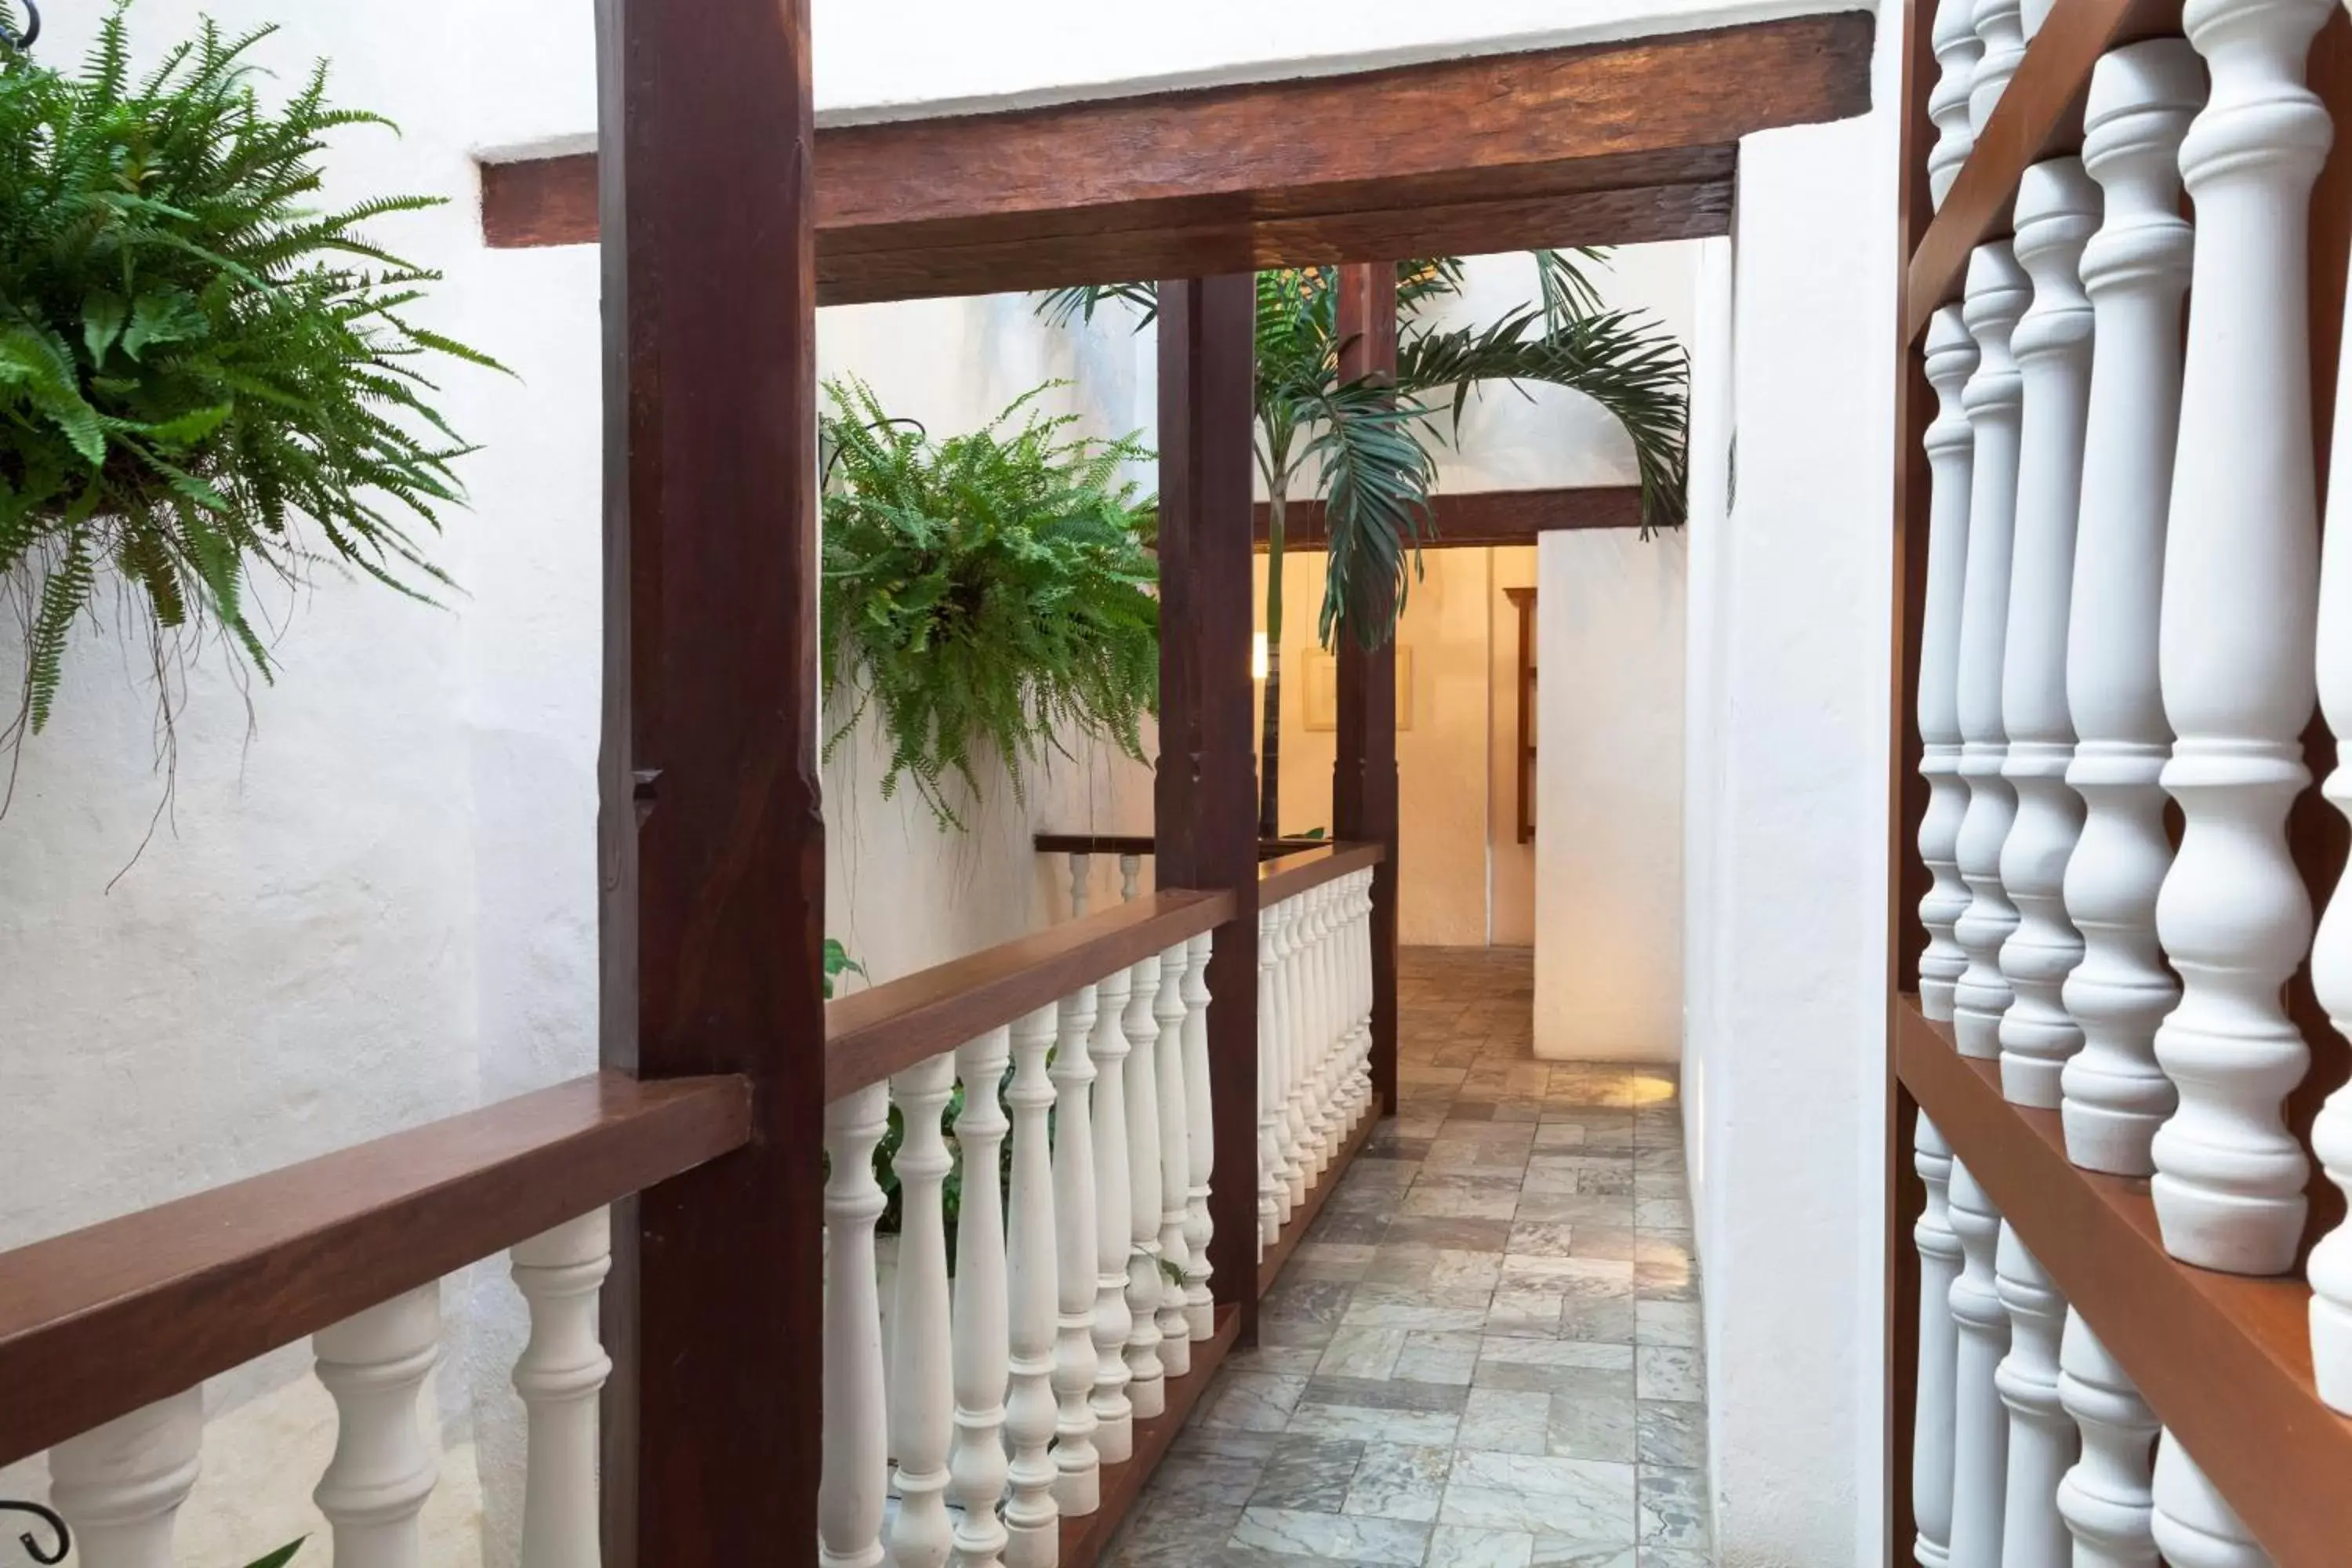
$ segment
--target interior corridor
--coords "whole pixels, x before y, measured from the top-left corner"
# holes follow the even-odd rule
[[[1372,1137],[1265,1303],[1261,1346],[1231,1357],[1108,1560],[1125,1568],[1264,1568],[1337,1563],[1457,1568],[1706,1568],[1713,1561],[1708,1539],[1700,1321],[1676,1084],[1670,1068],[1538,1063],[1531,1053],[1532,957],[1526,950],[1406,949],[1400,979],[1402,1113]]]

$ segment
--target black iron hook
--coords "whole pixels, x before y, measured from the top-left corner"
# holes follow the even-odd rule
[[[34,0],[20,0],[27,20],[22,31],[17,33],[0,26],[0,42],[18,50],[26,50],[38,39],[42,26],[40,15]],[[45,1563],[56,1562],[59,1559],[36,1558]],[[5,1506],[26,1506],[23,1505],[0,1505]]]
[[[11,1500],[0,1500],[0,1511],[18,1511],[32,1515],[45,1524],[55,1533],[57,1543],[54,1551],[45,1550],[38,1537],[31,1531],[24,1531],[17,1536],[20,1543],[36,1564],[53,1565],[64,1563],[71,1543],[69,1532],[64,1521],[51,1510],[35,1503]]]

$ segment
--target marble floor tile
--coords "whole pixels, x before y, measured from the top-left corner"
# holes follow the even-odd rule
[[[1456,1413],[1464,1410],[1470,1392],[1464,1386],[1390,1379],[1319,1376],[1309,1381],[1302,1398],[1303,1403],[1350,1405],[1364,1409]]]
[[[1342,1512],[1424,1523],[1436,1520],[1454,1451],[1447,1447],[1372,1443],[1364,1445],[1363,1457],[1347,1493]]]
[[[1646,1400],[1697,1402],[1704,1398],[1705,1385],[1698,1351],[1691,1347],[1644,1345],[1637,1349],[1637,1394]]]
[[[1637,1495],[1641,1523],[1638,1541],[1644,1547],[1654,1546],[1705,1551],[1712,1545],[1703,1471],[1643,1468],[1638,1472]]]
[[[1538,1533],[1535,1538],[1530,1568],[1640,1568],[1637,1549],[1634,1545],[1586,1541],[1553,1533]]]
[[[1458,1446],[1509,1453],[1541,1455],[1547,1453],[1552,1399],[1548,1393],[1485,1387],[1470,1388],[1456,1440]]]
[[[1255,1488],[1245,1502],[1258,1506],[1292,1510],[1338,1512],[1344,1503],[1366,1447],[1362,1441],[1318,1438],[1286,1433],[1279,1445],[1263,1462]],[[1151,1489],[1159,1489],[1156,1476]]]
[[[1424,1562],[1432,1529],[1425,1523],[1357,1516],[1252,1507],[1244,1510],[1230,1537],[1232,1543],[1352,1564],[1394,1564],[1416,1568]]]
[[[1234,1376],[1221,1376],[1216,1388],[1207,1395],[1200,1418],[1203,1426],[1231,1427],[1258,1432],[1284,1430],[1310,1381],[1307,1377],[1260,1373],[1246,1373]]]
[[[1639,1401],[1636,1413],[1636,1455],[1639,1464],[1673,1468],[1705,1468],[1706,1461],[1706,1420],[1703,1405],[1679,1402]]]
[[[1549,1456],[1620,1463],[1634,1463],[1639,1457],[1637,1402],[1629,1398],[1553,1396],[1549,1397],[1545,1451]]]
[[[1638,1343],[1663,1346],[1696,1347],[1702,1326],[1698,1304],[1694,1301],[1659,1300],[1635,1303],[1636,1339]]]
[[[1458,1432],[1459,1415],[1452,1412],[1421,1412],[1306,1403],[1302,1404],[1290,1419],[1286,1431],[1295,1435],[1369,1442],[1391,1442],[1417,1446],[1453,1446]]]
[[[1315,1370],[1318,1376],[1381,1379],[1393,1376],[1409,1331],[1400,1328],[1366,1328],[1343,1326],[1336,1331],[1324,1351]]]
[[[1477,1360],[1480,1334],[1470,1331],[1406,1331],[1406,1342],[1391,1375],[1411,1381],[1465,1385],[1470,1384]]]
[[[1426,1562],[1429,1568],[1530,1568],[1535,1538],[1528,1532],[1480,1529],[1457,1525],[1439,1525],[1433,1536]]]

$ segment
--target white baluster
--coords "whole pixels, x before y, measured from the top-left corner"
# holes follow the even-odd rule
[[[1214,1174],[1213,1107],[1207,1026],[1211,995],[1204,974],[1213,948],[1213,933],[1204,931],[1191,938],[1186,946],[1187,966],[1180,994],[1185,1008],[1181,1047],[1186,1090],[1189,1150],[1185,1224],[1186,1259],[1184,1295],[1187,1332],[1192,1341],[1207,1340],[1213,1332],[1213,1268],[1208,1252],[1214,1235],[1210,1202]]]
[[[1950,1170],[1948,1216],[1963,1250],[1963,1267],[1950,1291],[1950,1309],[1957,1331],[1951,1532],[1948,1545],[1950,1568],[2004,1568],[2001,1559],[2009,1422],[1995,1380],[2010,1342],[2009,1317],[1997,1291],[1995,1259],[2001,1220],[1961,1161],[1953,1159]]]
[[[1183,1058],[1185,948],[1180,942],[1162,952],[1153,1012],[1159,1029],[1155,1050],[1160,1131],[1160,1213],[1157,1235],[1159,1259],[1157,1325],[1160,1335],[1160,1354],[1164,1374],[1171,1379],[1190,1373],[1191,1324],[1186,1315],[1183,1279],[1191,1265],[1185,1228],[1191,1185],[1192,1143],[1187,1125],[1190,1105]]]
[[[2203,91],[2203,66],[2184,41],[2159,38],[2108,53],[2092,71],[2083,158],[2105,194],[2103,226],[2084,248],[2082,272],[2097,320],[2069,633],[2067,696],[2078,740],[2066,781],[2085,801],[2084,823],[2063,885],[2068,916],[2085,940],[2083,959],[2063,984],[2063,1002],[2084,1033],[2084,1047],[2062,1069],[2062,1115],[2069,1158],[2090,1169],[2144,1177],[2153,1171],[2148,1144],[2175,1103],[2175,1089],[2154,1060],[2153,1034],[2179,994],[2156,939],[2155,903],[2171,856],[2158,779],[2171,743],[2158,677],[2158,619],[2166,519],[2179,408],[2182,299],[2187,288],[2191,232],[2179,214],[2178,150]]]
[[[594,1568],[600,1557],[597,1401],[613,1365],[598,1336],[597,1293],[611,1267],[610,1227],[607,1211],[598,1209],[516,1246],[510,1251],[510,1273],[530,1310],[530,1338],[511,1376],[527,1410],[527,1453],[522,1540],[523,1568]]]
[[[1057,1008],[1057,1045],[1050,1070],[1057,1099],[1053,1152],[1058,1312],[1052,1381],[1057,1403],[1055,1498],[1063,1515],[1084,1516],[1099,1509],[1099,1459],[1096,1443],[1097,1417],[1091,1400],[1100,1363],[1094,1335],[1098,1279],[1099,1235],[1096,1145],[1090,1092],[1097,1078],[1089,1038],[1097,1019],[1097,987],[1087,984],[1062,1000]]]
[[[1050,1114],[1057,1098],[1046,1061],[1055,1038],[1057,1008],[1047,1005],[1013,1025],[1010,1040],[1015,1073],[1004,1097],[1012,1109],[1012,1173],[1007,1248],[1009,1355],[1005,1433],[1011,1449],[1007,1474],[1012,1489],[1003,1512],[1008,1540],[1003,1554],[1008,1568],[1054,1568],[1058,1560],[1057,1468],[1050,1450],[1056,1430],[1055,1372],[1056,1324],[1055,1206],[1050,1148]]]
[[[2063,910],[2063,879],[2082,825],[2083,804],[2064,781],[2075,741],[2065,692],[2067,624],[2084,458],[2084,428],[2092,354],[2092,310],[2079,279],[2079,258],[2098,220],[2099,194],[2076,158],[2046,160],[2025,170],[2017,198],[2015,255],[2034,283],[2034,299],[2012,334],[2023,392],[2010,613],[2003,659],[2002,718],[2007,744],[2002,773],[2016,794],[2017,816],[2001,850],[2000,875],[2021,920],[2000,951],[2000,965],[2015,998],[1999,1024],[2003,1094],[2016,1104],[2057,1109],[2063,1063],[2080,1048],[2082,1036],[2060,1000],[2063,981],[2080,959],[2083,942]]]
[[[892,1078],[892,1092],[901,1112],[903,1134],[894,1163],[900,1187],[901,1230],[887,1392],[898,1507],[890,1519],[887,1562],[895,1568],[944,1568],[953,1545],[953,1531],[945,1496],[950,1481],[949,1461],[953,1435],[953,1349],[943,1211],[943,1183],[952,1162],[941,1131],[941,1116],[953,1090],[955,1058],[946,1052]]]
[[[2011,1319],[2011,1348],[1996,1373],[1996,1385],[2010,1414],[2001,1568],[2067,1568],[2072,1557],[2070,1538],[2057,1508],[2057,1489],[2079,1452],[2079,1435],[2061,1402],[2059,1355],[2067,1307],[2045,1271],[2007,1223],[2001,1224],[1997,1243],[1997,1292]]]
[[[1936,8],[1931,42],[1941,72],[1929,98],[1927,112],[1939,135],[1927,155],[1928,181],[1932,205],[1940,207],[1974,143],[1969,105],[1975,69],[1983,51],[1982,41],[1974,30],[1972,0],[1941,0]]]
[[[1124,1073],[1129,1162],[1129,1245],[1126,1263],[1130,1324],[1125,1352],[1130,1376],[1128,1394],[1135,1416],[1147,1419],[1162,1414],[1166,1404],[1158,1314],[1165,1287],[1160,1268],[1162,1168],[1157,1063],[1160,1029],[1153,1012],[1161,963],[1156,955],[1138,962],[1130,971],[1131,992],[1124,1021],[1131,1053]]]
[[[1293,1211],[1304,1202],[1315,1172],[1315,1144],[1307,1089],[1315,1062],[1312,1017],[1306,984],[1306,901],[1303,894],[1284,901],[1283,955],[1280,969],[1285,989],[1285,1062],[1288,1079],[1286,1089],[1286,1169],[1289,1178],[1289,1208]]]
[[[2317,552],[2310,425],[2305,280],[2309,193],[2331,139],[2327,112],[2300,81],[2306,46],[2332,7],[2322,0],[2189,0],[2184,26],[2214,73],[2211,97],[2185,138],[2179,163],[2197,213],[2189,321],[2161,609],[2160,659],[2165,708],[2178,739],[2161,779],[2186,821],[2178,854],[2158,899],[2158,929],[2185,990],[2156,1037],[2157,1058],[2179,1089],[2179,1107],[2154,1138],[2153,1196],[2164,1241],[2172,1255],[2200,1266],[2242,1274],[2281,1273],[2293,1264],[2305,1212],[2306,1157],[2282,1123],[2281,1102],[2305,1074],[2309,1053],[2281,997],[2312,936],[2310,901],[2284,841],[2287,809],[2308,779],[2300,740],[2314,704]]]
[[[335,1449],[313,1499],[332,1527],[333,1559],[340,1568],[422,1568],[420,1513],[438,1476],[438,1457],[425,1442],[418,1419],[418,1394],[439,1358],[440,1287],[437,1280],[349,1318],[314,1335],[317,1375],[335,1400],[339,1417]]]
[[[2271,1568],[2272,1562],[2221,1494],[2168,1429],[2159,1440],[2154,1473],[2152,1533],[2168,1568]]]
[[[1981,54],[1970,80],[1969,116],[1972,136],[1980,137],[1994,108],[2025,57],[2025,41],[2020,0],[1976,0],[1971,22],[1981,44]]]
[[[1334,1051],[1326,967],[1328,946],[1328,883],[1309,891],[1303,900],[1301,974],[1303,1006],[1309,1058],[1303,1104],[1308,1130],[1311,1179],[1318,1180],[1329,1166],[1337,1142],[1331,1102],[1331,1080]]]
[[[51,1503],[70,1527],[79,1564],[84,1568],[172,1568],[172,1539],[177,1515],[197,1480],[204,1419],[202,1385],[118,1418],[50,1450]]]
[[[1008,1029],[991,1030],[959,1049],[956,1058],[964,1098],[953,1129],[963,1166],[953,1286],[954,1427],[948,1495],[958,1510],[952,1543],[955,1568],[999,1568],[1008,1535],[995,1510],[1010,1474],[1004,1440],[1010,1333],[1006,1249],[1000,1170],[1007,1121],[999,1098],[1010,1057]]]
[[[2062,1341],[2060,1396],[2081,1434],[2082,1458],[2059,1485],[2058,1507],[2074,1538],[2074,1568],[2158,1568],[2157,1549],[2151,1531],[2151,1454],[2159,1425],[2133,1384],[2078,1312],[2069,1311]]]
[[[1358,873],[1355,933],[1352,938],[1357,976],[1356,996],[1352,1010],[1358,1039],[1357,1053],[1360,1101],[1369,1111],[1373,1097],[1370,1060],[1374,994],[1373,962],[1373,890],[1376,872],[1369,868]]]
[[[1948,1022],[1953,1018],[1954,988],[1969,961],[1954,937],[1955,923],[1968,909],[1971,897],[1958,872],[1956,845],[1969,803],[1969,788],[1960,776],[1962,745],[1957,692],[1974,446],[1973,432],[1962,405],[1963,388],[1979,361],[1979,350],[1957,307],[1945,307],[1933,314],[1926,342],[1926,374],[1939,396],[1939,411],[1923,439],[1931,469],[1930,531],[1916,710],[1923,746],[1919,771],[1929,785],[1929,799],[1919,827],[1918,847],[1933,882],[1919,909],[1930,938],[1918,963],[1922,1012],[1930,1019]],[[1945,0],[1942,12],[1962,11],[1962,0]]]
[[[1132,903],[1139,897],[1140,856],[1129,853],[1118,856],[1122,900]]]
[[[887,1204],[873,1170],[875,1149],[887,1131],[889,1086],[878,1083],[835,1100],[825,1108],[825,1147],[830,1165],[824,1193],[826,1265],[824,1341],[822,1468],[818,1497],[820,1568],[878,1568],[885,1559],[881,1540],[887,1487],[888,1435],[874,1228]]]
[[[1950,1223],[1947,1194],[1952,1162],[1948,1144],[1923,1112],[1915,1122],[1915,1166],[1926,1187],[1926,1205],[1914,1230],[1920,1259],[1918,1358],[1913,1458],[1913,1512],[1917,1530],[1914,1556],[1920,1568],[1946,1568],[1948,1560],[1952,1501],[1957,1330],[1950,1310],[1950,1291],[1961,1268],[1962,1248]]]
[[[2012,330],[2029,298],[2025,278],[2006,241],[1977,247],[1969,264],[1964,318],[1979,345],[1979,361],[1962,395],[1975,442],[1957,681],[1958,713],[1964,742],[1960,770],[1970,793],[1956,844],[1958,864],[1971,897],[1954,931],[1968,961],[1955,988],[1953,1023],[1958,1049],[1967,1057],[1998,1058],[2000,1021],[2013,995],[1999,964],[1999,952],[2019,920],[2000,876],[2000,856],[2017,810],[2013,788],[2001,773],[2007,749],[2001,710],[2018,471],[2021,382],[2010,348]]]
[[[1282,1036],[1278,976],[1278,906],[1261,907],[1257,921],[1257,994],[1259,1152],[1259,1257],[1276,1242],[1286,1212],[1288,1184],[1282,1157],[1283,1106]]]
[[[1128,1301],[1128,1266],[1134,1233],[1126,1079],[1130,1047],[1121,1021],[1130,993],[1129,973],[1122,968],[1105,977],[1097,985],[1098,1016],[1091,1050],[1097,1076],[1093,1089],[1097,1241],[1095,1258],[1097,1293],[1092,1331],[1097,1362],[1091,1401],[1097,1423],[1095,1445],[1103,1464],[1121,1463],[1132,1457],[1133,1405],[1125,1348],[1135,1323]]]
[[[1088,912],[1091,856],[1085,852],[1071,852],[1068,857],[1069,882],[1073,919],[1082,919]]]

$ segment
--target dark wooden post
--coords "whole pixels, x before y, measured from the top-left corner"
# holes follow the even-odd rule
[[[648,1079],[714,1072],[746,1073],[755,1087],[751,1145],[617,1206],[603,1334],[615,1363],[603,1408],[604,1559],[608,1568],[719,1568],[805,1559],[814,1539],[822,1373],[823,833],[815,751],[814,263],[808,0],[602,0],[598,9],[605,425],[605,705],[600,773],[604,1063]]]
[[[1241,1310],[1241,1344],[1255,1342],[1256,1316],[1257,1144],[1256,848],[1251,660],[1253,617],[1252,510],[1255,287],[1251,274],[1163,282],[1160,291],[1160,367],[1161,674],[1160,756],[1155,789],[1156,876],[1162,888],[1231,888],[1236,894],[1236,918],[1218,929],[1207,981],[1213,997],[1209,1023],[1216,1152],[1211,1257],[1216,1299]]]
[[[1370,1061],[1372,1086],[1386,1116],[1397,1110],[1398,823],[1399,792],[1395,743],[1396,665],[1392,636],[1372,649],[1363,648],[1353,628],[1343,622],[1338,632],[1337,752],[1333,790],[1334,837],[1343,841],[1381,843],[1387,855],[1374,874],[1372,891],[1373,997]],[[1343,266],[1339,277],[1339,330],[1343,342],[1341,374],[1350,379],[1376,373],[1395,374],[1397,347],[1397,284],[1392,264]]]

